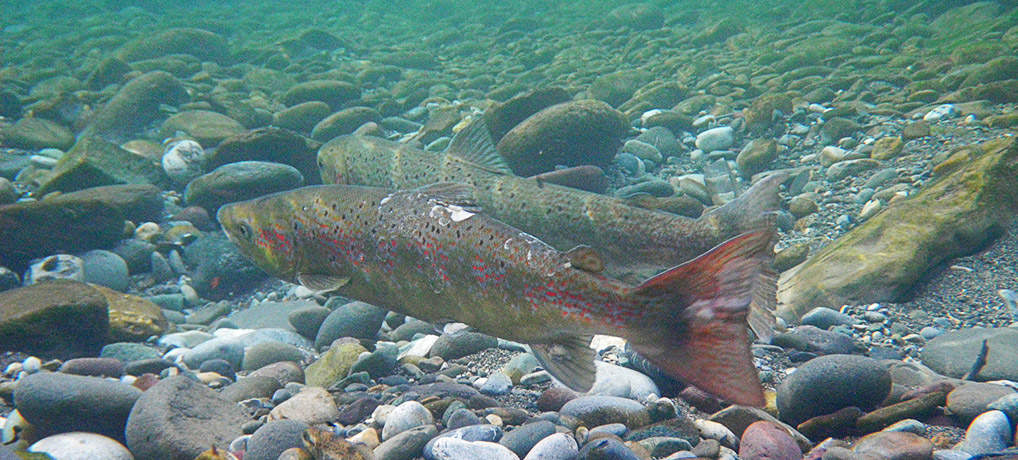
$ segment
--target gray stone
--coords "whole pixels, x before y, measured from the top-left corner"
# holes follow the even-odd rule
[[[238,405],[224,399],[201,383],[185,376],[175,376],[161,381],[144,392],[132,409],[125,430],[127,445],[137,460],[192,460],[211,445],[224,446],[242,434],[241,427],[248,419]]]
[[[141,343],[127,342],[119,342],[106,345],[102,348],[99,356],[106,358],[114,358],[126,363],[148,359],[159,359],[162,355],[159,350]]]
[[[247,348],[244,353],[242,369],[246,371],[253,371],[272,363],[286,361],[300,362],[307,356],[303,351],[292,345],[279,342],[270,341],[259,343]]]
[[[83,263],[84,281],[105,286],[120,292],[126,291],[129,283],[128,266],[125,260],[114,252],[103,250],[93,250],[85,253],[80,256]]]
[[[780,415],[780,419],[792,425],[796,425],[812,417],[831,413],[845,407],[854,406],[866,410],[871,409],[885,399],[891,389],[891,374],[881,363],[870,358],[853,355],[829,355],[813,359],[800,366],[777,388],[777,405]]]
[[[329,309],[317,305],[314,305],[290,311],[287,317],[289,324],[299,333],[305,337],[313,339],[317,336],[319,330],[324,321],[331,312]]]
[[[397,360],[398,348],[393,344],[380,342],[376,344],[376,349],[370,353],[360,355],[350,368],[350,374],[361,372],[367,372],[371,378],[381,378],[389,375],[396,366]]]
[[[266,274],[240,253],[239,249],[223,235],[206,233],[197,240],[186,247],[183,254],[186,262],[194,268],[192,275],[192,286],[203,298],[218,300],[226,297],[234,292],[239,292],[254,285],[265,278]]]
[[[133,406],[142,394],[137,388],[118,382],[95,377],[88,377],[58,373],[40,372],[18,380],[14,396],[15,405],[26,420],[45,431],[55,433],[77,431],[94,432],[122,440],[125,426]]]
[[[948,393],[946,406],[949,412],[964,423],[968,423],[987,410],[989,405],[1002,398],[1016,394],[1014,390],[1007,386],[987,383],[964,383]]]
[[[992,410],[982,414],[972,421],[967,430],[963,441],[954,448],[974,455],[987,454],[1003,450],[1011,445],[1013,432],[1010,421],[1002,411]]]
[[[575,460],[578,455],[578,446],[574,437],[566,433],[556,433],[546,437],[533,446],[526,455],[523,460]]]
[[[455,460],[471,458],[476,459],[505,460],[520,460],[517,455],[505,447],[497,443],[482,441],[467,441],[451,437],[444,437],[436,440],[432,447],[432,458],[436,460]]]
[[[417,401],[406,401],[395,408],[385,417],[385,424],[381,432],[382,440],[387,440],[400,433],[419,426],[433,424],[434,422],[431,412]]]
[[[116,460],[135,460],[129,450],[119,442],[106,436],[85,432],[70,432],[58,434],[41,439],[30,446],[27,451],[35,453],[46,454],[51,458],[64,460],[91,459]]]
[[[439,356],[446,360],[457,359],[489,348],[493,348],[497,346],[497,338],[477,332],[460,331],[452,334],[442,334],[433,345],[430,352],[430,356]]]
[[[827,330],[832,326],[841,325],[848,325],[853,324],[857,321],[850,316],[827,307],[817,307],[802,316],[801,321],[802,325],[808,325],[816,327],[820,329]]]
[[[297,188],[304,183],[304,176],[293,166],[277,163],[258,161],[242,161],[221,166],[210,172],[194,179],[187,186],[184,193],[185,200],[190,205],[200,206],[212,213],[225,203],[247,200],[268,194]]]
[[[776,335],[772,340],[772,344],[786,348],[823,354],[848,354],[855,351],[857,347],[852,337],[836,332],[823,330],[807,325],[802,325],[789,332]]]
[[[934,338],[925,345],[921,354],[921,359],[924,364],[937,372],[950,377],[960,378],[970,371],[980,351],[983,340],[987,341],[988,352],[986,356],[986,363],[974,378],[981,381],[992,380],[1018,380],[1018,329],[1008,328],[973,328],[948,332]]]
[[[503,435],[499,443],[508,448],[521,457],[527,455],[537,443],[556,432],[555,424],[545,419],[521,425]]]
[[[638,456],[621,442],[613,438],[600,438],[587,443],[579,452],[579,460],[640,460]]]
[[[266,423],[255,431],[247,442],[247,448],[244,455],[245,460],[277,460],[283,451],[292,447],[303,447],[302,434],[309,426],[302,422],[291,420],[280,420]]]
[[[362,302],[356,301],[342,305],[329,314],[319,328],[315,341],[315,347],[321,349],[330,345],[334,340],[344,337],[352,337],[366,339],[374,339],[377,335],[387,310]]]
[[[488,375],[487,379],[479,389],[480,393],[494,396],[507,394],[511,391],[513,384],[509,377],[501,372],[493,372]]]
[[[421,455],[423,448],[427,442],[437,434],[437,430],[434,425],[428,424],[405,431],[383,442],[373,450],[373,452],[377,460],[411,460]]]
[[[614,396],[636,400],[643,400],[651,395],[660,396],[660,391],[652,379],[646,375],[638,371],[598,360],[595,364],[597,373],[594,384],[588,393],[592,395],[599,395]]]
[[[612,396],[581,396],[566,403],[560,411],[561,414],[575,417],[590,427],[611,423],[622,423],[631,428],[635,428],[645,425],[650,421],[648,412],[644,406],[638,402],[630,399]]]
[[[230,314],[229,319],[240,328],[251,329],[274,328],[288,330],[295,330],[292,326],[289,318],[293,312],[310,308],[320,308],[317,303],[307,300],[294,300],[292,301],[264,301],[253,304],[248,308],[239,310]]]
[[[504,434],[502,429],[498,426],[487,424],[477,424],[448,430],[440,434],[428,442],[423,449],[423,453],[426,458],[433,457],[432,448],[437,441],[444,438],[452,438],[471,442],[475,441],[494,442],[498,442]]]
[[[275,391],[281,388],[282,384],[275,378],[268,376],[249,375],[249,376],[241,378],[229,385],[219,393],[222,398],[232,402],[238,402],[254,398],[268,398],[272,396]]]
[[[730,127],[724,126],[707,130],[697,135],[695,142],[696,147],[707,153],[714,151],[729,149],[734,143],[734,130]]]

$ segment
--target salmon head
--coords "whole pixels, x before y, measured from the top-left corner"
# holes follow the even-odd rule
[[[229,239],[238,246],[241,252],[263,270],[283,280],[294,280],[300,260],[300,256],[295,240],[297,233],[293,218],[298,206],[292,195],[273,194],[247,201],[232,203],[220,207],[217,213],[217,219]]]

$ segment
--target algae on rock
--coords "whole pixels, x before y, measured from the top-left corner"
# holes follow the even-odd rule
[[[1014,138],[1002,138],[956,152],[946,163],[957,165],[956,169],[937,168],[944,175],[913,197],[892,202],[888,208],[830,244],[802,264],[781,275],[778,288],[779,314],[787,319],[796,319],[814,307],[876,302],[903,301],[909,297],[915,284],[931,269],[948,259],[972,253],[999,236],[1004,231],[1002,214],[1013,212],[1018,202],[1018,143]]]

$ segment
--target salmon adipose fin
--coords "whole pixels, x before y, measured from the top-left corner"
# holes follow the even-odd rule
[[[747,327],[747,316],[758,280],[770,263],[771,257],[769,253],[774,234],[769,231],[758,231],[740,235],[729,240],[697,258],[655,276],[634,289],[632,293],[636,301],[644,304],[647,313],[628,328],[627,338],[635,350],[666,373],[737,404],[762,406],[765,400],[752,358]]]
[[[531,349],[534,355],[547,372],[573,391],[586,392],[590,390],[594,383],[596,374],[596,368],[594,363],[595,353],[589,346],[592,339],[592,335],[578,335],[566,337],[557,343],[540,344],[531,344]]]

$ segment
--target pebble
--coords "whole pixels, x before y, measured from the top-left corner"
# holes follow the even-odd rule
[[[184,185],[202,174],[206,155],[204,150],[200,144],[192,140],[185,139],[169,144],[161,160],[162,168],[171,179],[178,184]]]
[[[266,423],[256,430],[247,442],[244,460],[277,460],[283,451],[292,447],[303,447],[302,435],[309,426],[303,422],[292,420],[279,420]]]
[[[492,372],[487,378],[478,388],[481,393],[493,396],[508,394],[511,390],[513,385],[511,379],[502,372]]]
[[[57,254],[32,263],[29,267],[28,271],[25,276],[25,285],[31,285],[46,280],[62,279],[78,281],[85,281],[84,268],[84,261],[80,258],[72,255],[64,254]]]
[[[46,454],[54,460],[92,460],[96,459],[111,460],[135,460],[130,451],[119,442],[109,437],[98,434],[86,432],[68,432],[54,435],[41,439],[30,446],[27,450],[34,453]],[[0,453],[0,458],[4,457]]]
[[[826,330],[833,326],[840,325],[850,325],[855,323],[856,321],[852,316],[842,313],[827,307],[817,307],[802,316],[800,324],[813,326],[821,329]]]

